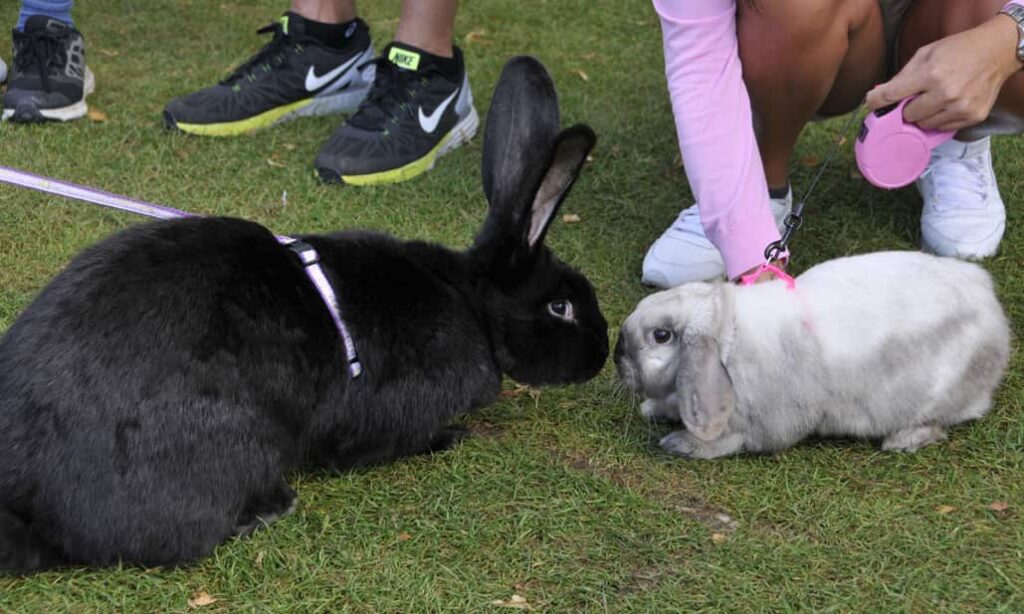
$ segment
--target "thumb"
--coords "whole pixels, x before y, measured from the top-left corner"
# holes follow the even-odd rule
[[[871,111],[896,103],[904,99],[921,93],[924,89],[924,84],[918,76],[921,71],[907,71],[906,67],[888,82],[879,85],[867,93],[866,104]]]

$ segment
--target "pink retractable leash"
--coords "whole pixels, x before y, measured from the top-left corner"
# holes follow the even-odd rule
[[[929,164],[932,150],[953,138],[954,132],[927,130],[904,120],[903,109],[914,98],[908,98],[897,104],[877,110],[867,115],[855,144],[855,156],[861,173],[871,184],[884,189],[895,189],[908,185],[921,176]]]

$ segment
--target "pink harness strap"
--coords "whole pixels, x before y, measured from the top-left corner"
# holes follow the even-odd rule
[[[755,284],[758,278],[765,272],[772,272],[777,277],[785,282],[788,290],[795,290],[796,283],[794,278],[786,273],[782,268],[771,262],[765,262],[755,270],[747,274],[740,277],[740,285],[747,286]]]

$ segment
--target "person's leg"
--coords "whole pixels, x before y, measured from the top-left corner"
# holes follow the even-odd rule
[[[941,255],[973,259],[985,258],[996,253],[1005,230],[1005,206],[999,192],[992,164],[990,134],[1024,132],[1024,74],[1017,74],[1005,82],[989,119],[978,126],[961,131],[957,136],[934,150],[929,168],[916,184],[924,200],[921,218],[922,248]],[[899,43],[899,61],[905,65],[919,48],[940,39],[975,27],[994,17],[1004,4],[1005,0],[916,0],[907,14]]]
[[[36,15],[40,15],[56,19],[70,26],[73,26],[72,14],[73,0],[23,0],[21,6],[18,20],[14,30],[23,31],[26,23],[29,18]]]
[[[744,82],[751,99],[758,144],[768,186],[772,213],[780,227],[792,206],[792,192],[788,187],[788,169],[795,144],[804,126],[815,114],[832,115],[854,109],[871,85],[882,80],[886,57],[881,14],[876,0],[737,0],[737,34]],[[677,219],[648,250],[643,267],[643,282],[662,287],[718,277],[724,273],[724,264],[718,251],[706,236],[698,215],[698,206],[684,210]]]
[[[357,14],[355,0],[291,0],[290,11],[307,19],[322,23],[337,24],[348,22],[356,18]]]
[[[67,121],[83,117],[89,111],[85,99],[95,88],[95,78],[87,67],[84,37],[74,26],[71,15],[73,0],[23,0],[18,22],[12,34],[13,50],[12,64],[8,88],[3,98],[2,120],[17,123],[33,123],[51,121]]]
[[[815,114],[834,115],[850,111],[858,105],[870,87],[884,79],[886,50],[883,34],[882,17],[877,0],[755,0],[739,0],[738,28],[740,51],[746,85],[750,94],[757,127],[759,145],[769,187],[780,188],[786,186],[791,155],[802,129]]]
[[[302,116],[354,112],[370,89],[369,77],[364,78],[363,66],[373,60],[374,54],[368,26],[357,18],[355,0],[291,0],[290,9],[279,21],[260,31],[273,33],[273,39],[221,83],[170,101],[164,111],[165,126],[193,134],[215,136],[234,136]]]
[[[394,41],[423,49],[432,54],[447,58],[453,57],[454,22],[457,8],[457,0],[406,0],[402,3],[401,16]]]
[[[438,158],[468,141],[476,133],[479,119],[474,107],[461,51],[452,44],[457,0],[404,0],[395,40],[386,47],[377,63],[374,86],[360,110],[335,131],[319,153],[314,164],[323,182],[360,185],[390,183],[410,179],[432,168]]]

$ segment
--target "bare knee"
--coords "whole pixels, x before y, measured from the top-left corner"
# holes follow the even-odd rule
[[[744,76],[756,110],[764,110],[774,103],[790,109],[806,121],[814,114],[834,115],[852,109],[862,98],[867,89],[884,78],[885,54],[881,12],[876,0],[757,0],[753,7],[745,0],[740,0],[738,23],[739,47]]]
[[[877,0],[738,0],[738,31],[740,56],[746,81],[770,79],[777,85],[795,73],[810,72],[835,73],[843,61],[850,44],[850,38],[870,22],[872,11],[878,13]]]

